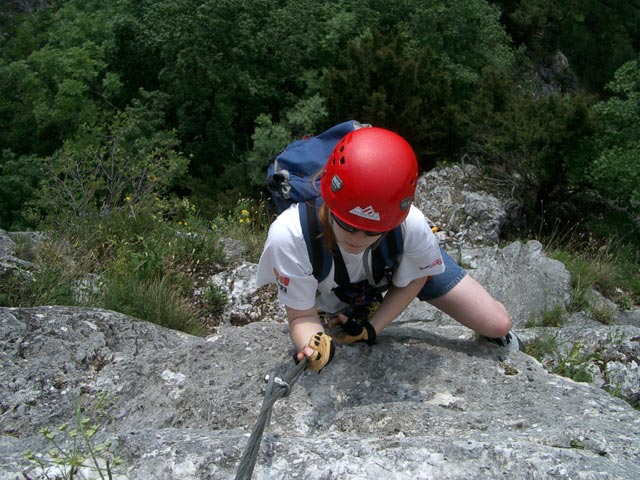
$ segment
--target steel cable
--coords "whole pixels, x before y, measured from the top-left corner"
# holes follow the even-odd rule
[[[270,421],[271,414],[273,406],[278,399],[289,395],[292,387],[306,368],[308,360],[305,358],[285,375],[279,375],[278,370],[274,370],[265,377],[266,385],[263,403],[257,420],[238,465],[235,480],[251,480],[258,454],[263,434]]]

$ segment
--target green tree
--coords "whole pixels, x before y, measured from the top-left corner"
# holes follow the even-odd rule
[[[636,0],[622,0],[614,2],[603,2],[595,0],[570,0],[566,1],[552,0],[492,0],[502,9],[502,17],[507,29],[517,45],[526,45],[529,53],[536,64],[546,66],[558,50],[562,51],[568,58],[570,66],[584,84],[596,91],[600,91],[620,65],[634,57],[640,47],[640,3]]]
[[[190,161],[190,170],[211,192],[224,190],[231,184],[249,186],[244,163],[251,148],[256,119],[267,114],[275,124],[290,125],[294,136],[297,128],[287,116],[305,110],[300,102],[327,106],[328,115],[312,115],[318,123],[309,128],[316,131],[340,120],[351,108],[330,97],[341,92],[323,90],[325,74],[339,62],[342,70],[348,43],[356,46],[366,41],[377,24],[382,32],[405,32],[382,54],[369,60],[386,62],[379,72],[388,66],[400,69],[375,92],[376,97],[368,109],[384,104],[385,117],[416,138],[419,145],[430,144],[427,153],[451,152],[458,143],[455,118],[460,99],[468,97],[482,64],[508,65],[511,61],[507,38],[497,22],[497,10],[480,0],[458,2],[403,0],[394,5],[376,0],[293,0],[285,3],[277,0],[116,0],[108,3],[97,0],[64,0],[22,22],[7,42],[7,53],[0,68],[1,91],[7,94],[0,102],[0,123],[8,128],[0,133],[1,147],[23,154],[51,155],[85,126],[107,125],[138,96],[139,90],[164,92],[169,98],[164,129],[173,129]],[[409,117],[431,109],[439,115],[426,126],[431,128],[423,142],[422,126],[400,118],[402,112]],[[416,87],[416,76],[434,88],[430,93]],[[410,87],[405,95],[399,85],[406,81]]]
[[[618,69],[612,82],[607,85],[607,89],[611,94],[610,98],[595,104],[594,110],[599,121],[599,128],[593,140],[594,150],[594,158],[587,173],[594,189],[613,205],[626,211],[634,220],[637,229],[640,234],[640,66],[640,62],[635,60],[626,63]]]
[[[177,133],[184,143],[185,152],[193,156],[191,172],[206,181],[214,191],[229,188],[228,179],[235,178],[238,185],[238,167],[250,145],[256,119],[263,114],[271,116],[276,123],[301,100],[313,98],[318,92],[321,73],[335,58],[336,52],[357,29],[349,2],[301,0],[286,2],[271,0],[238,2],[230,0],[197,2],[193,0],[143,2],[141,20],[151,49],[158,52],[158,60],[162,65],[159,75],[160,88],[171,96]],[[241,184],[247,185],[247,178],[239,178]]]
[[[446,157],[451,152],[458,139],[456,126],[455,107],[452,103],[451,79],[435,65],[429,51],[419,53],[407,52],[401,34],[375,32],[370,36],[350,44],[343,57],[327,74],[327,87],[325,92],[330,118],[346,119],[351,118],[394,130],[409,139],[421,160]]]
[[[178,150],[178,142],[173,132],[164,130],[163,107],[167,99],[158,94],[142,94],[143,100],[132,102],[131,106],[118,114],[112,123],[105,125],[84,126],[73,139],[66,140],[63,146],[48,159],[46,170],[48,180],[40,190],[37,203],[46,216],[67,215],[82,217],[98,213],[107,213],[111,210],[126,207],[130,204],[154,201],[154,196],[165,194],[185,172],[188,161]]]
[[[47,32],[34,33],[39,40],[39,45],[26,41],[22,34],[9,42],[14,58],[0,65],[1,90],[7,95],[0,104],[0,125],[6,128],[5,133],[0,139],[4,142],[1,148],[9,148],[20,153],[35,153],[43,156],[51,154],[83,124],[92,124],[105,121],[105,116],[112,115],[116,109],[113,102],[121,87],[117,74],[110,72],[105,53],[108,48],[109,26],[113,24],[114,12],[103,7],[94,12],[90,9],[99,2],[82,2],[68,1],[56,9],[52,7],[32,15],[36,18],[51,18]],[[33,31],[42,22],[34,21],[25,22],[22,28],[26,31]],[[21,58],[16,55],[21,51],[25,54]]]
[[[467,0],[452,2],[437,0],[406,0],[410,14],[407,25],[408,36],[418,50],[428,49],[432,51],[435,61],[440,67],[448,72],[454,83],[454,91],[459,98],[467,99],[475,87],[483,68],[490,67],[509,71],[514,61],[514,57],[509,38],[499,21],[500,11],[484,0]]]
[[[510,72],[515,59],[508,38],[499,22],[499,10],[483,1],[473,0],[457,2],[405,0],[393,3],[369,0],[366,14],[369,18],[368,28],[352,39],[347,49],[328,70],[328,88],[322,92],[327,101],[330,119],[335,120],[353,117],[392,128],[407,137],[415,147],[424,167],[430,167],[436,160],[457,158],[468,134],[462,127],[462,110],[477,88],[482,69],[487,66]]]
[[[535,225],[544,216],[576,220],[580,208],[574,194],[579,178],[587,167],[591,157],[583,147],[584,140],[593,134],[595,126],[591,112],[592,98],[581,94],[557,94],[540,97],[533,95],[532,90],[519,85],[516,80],[499,70],[485,69],[476,96],[469,103],[465,111],[470,140],[466,150],[487,165],[495,178],[500,180],[507,191],[524,203],[530,226]]]
[[[299,139],[306,135],[312,135],[318,133],[313,126],[321,124],[327,114],[322,99],[318,94],[308,99],[301,100],[291,109],[282,115],[282,121],[274,123],[272,118],[266,114],[258,116],[254,133],[251,138],[253,147],[247,154],[248,175],[253,187],[257,192],[264,185],[266,169],[270,160],[287,145],[295,139]]]
[[[41,158],[31,155],[19,157],[9,150],[5,150],[0,157],[0,206],[0,229],[24,229],[34,226],[26,216],[25,206],[32,198],[44,176],[43,162]]]

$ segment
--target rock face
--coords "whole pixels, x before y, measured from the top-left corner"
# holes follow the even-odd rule
[[[482,175],[479,169],[471,165],[457,165],[452,167],[435,169],[428,172],[419,179],[414,202],[444,233],[448,244],[484,246],[497,244],[503,228],[508,221],[517,214],[517,206],[514,202],[501,199],[492,194],[477,187],[477,181]]]
[[[632,407],[640,402],[640,330],[638,311],[620,312],[612,304],[609,324],[598,323],[588,311],[569,314],[561,328],[531,327],[545,312],[557,307],[563,313],[571,298],[571,278],[563,264],[545,256],[540,242],[515,242],[500,249],[496,243],[501,227],[513,213],[512,206],[484,191],[474,191],[467,181],[474,169],[455,167],[429,173],[417,202],[442,229],[438,236],[449,252],[508,309],[525,346],[545,334],[557,341],[557,355],[543,364],[522,352],[507,354],[498,347],[477,340],[471,332],[427,304],[416,301],[380,335],[377,345],[340,346],[332,363],[319,374],[304,372],[289,396],[277,402],[261,444],[253,479],[549,479],[640,479],[640,412]],[[55,307],[24,309],[0,308],[0,480],[55,478],[58,466],[44,472],[24,455],[30,449],[44,461],[52,448],[40,431],[46,427],[61,442],[60,426],[73,421],[79,404],[83,415],[91,415],[91,406],[105,396],[112,404],[95,436],[96,442],[112,441],[110,451],[122,457],[122,464],[112,470],[112,478],[205,480],[233,478],[263,402],[264,375],[277,367],[292,368],[291,345],[282,309],[278,306],[272,289],[255,289],[255,265],[239,259],[236,267],[209,279],[225,291],[230,301],[216,335],[205,338],[193,337],[106,310]],[[33,266],[15,256],[15,235],[0,231],[0,277],[27,271]],[[552,368],[565,372],[578,369],[585,384],[549,372]]]
[[[571,294],[571,277],[565,266],[560,262],[546,257],[543,253],[541,244],[537,241],[530,241],[526,243],[514,242],[503,248],[493,247],[462,249],[459,261],[470,273],[477,280],[487,288],[494,297],[508,306],[509,312],[515,325],[522,327],[534,316],[557,305],[563,308],[569,305]]]
[[[276,402],[253,476],[258,479],[306,479],[431,478],[444,479],[533,478],[636,479],[640,474],[640,413],[603,390],[548,373],[538,362],[521,352],[505,355],[498,347],[473,340],[463,329],[436,317],[416,319],[411,310],[385,331],[376,346],[341,346],[333,362],[320,374],[305,372],[289,396]],[[39,430],[45,426],[55,427],[73,418],[76,399],[107,391],[114,403],[114,413],[99,434],[114,440],[114,447],[124,460],[116,478],[147,479],[233,479],[237,464],[261,408],[263,376],[279,365],[290,367],[287,326],[277,322],[256,322],[243,327],[223,326],[217,334],[207,339],[192,337],[106,311],[45,307],[33,309],[0,309],[2,333],[0,479],[12,480],[35,473],[25,464],[24,451],[43,447]]]

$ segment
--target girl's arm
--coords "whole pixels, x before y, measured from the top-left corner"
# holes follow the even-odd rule
[[[423,287],[430,277],[426,276],[412,281],[406,286],[402,287],[391,286],[379,307],[370,320],[370,322],[378,334],[399,315],[403,312]]]
[[[321,321],[315,308],[304,310],[297,310],[286,306],[291,338],[297,350],[297,356],[298,362],[306,356],[312,355],[315,352],[307,345],[314,334],[324,331]]]

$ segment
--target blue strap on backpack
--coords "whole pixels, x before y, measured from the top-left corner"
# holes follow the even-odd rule
[[[334,262],[336,267],[336,281],[339,285],[348,284],[349,280],[343,260],[339,253],[328,252],[320,235],[322,228],[316,211],[322,203],[320,195],[320,173],[338,141],[351,131],[368,126],[354,120],[350,120],[333,126],[319,135],[295,141],[286,146],[270,163],[267,169],[266,190],[277,213],[281,213],[294,203],[306,203],[298,209],[303,232],[308,252],[313,268],[313,275],[320,282],[327,277]],[[384,237],[374,252],[373,265],[373,277],[378,281],[393,268],[398,256],[402,251],[403,243],[401,225]]]

